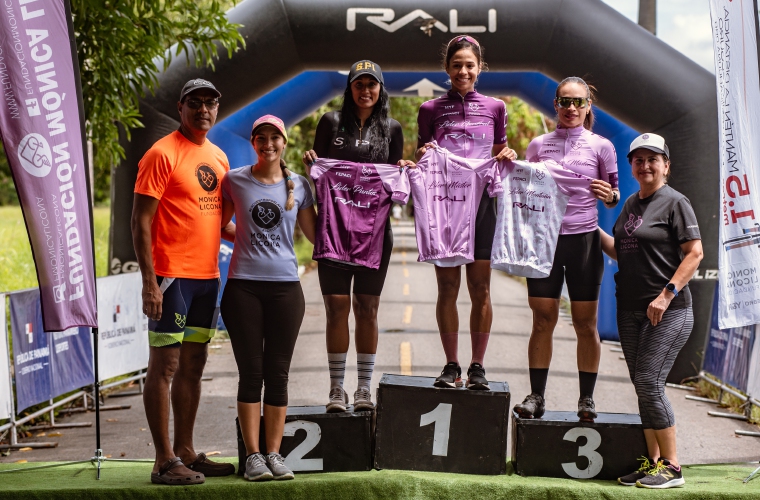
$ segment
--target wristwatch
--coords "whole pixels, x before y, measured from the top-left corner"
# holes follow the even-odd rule
[[[612,192],[613,198],[611,202],[607,203],[607,205],[616,205],[619,200],[618,196],[618,192],[613,190]]]
[[[674,297],[677,297],[679,293],[679,292],[676,287],[673,283],[668,283],[665,288],[667,290],[674,294]]]

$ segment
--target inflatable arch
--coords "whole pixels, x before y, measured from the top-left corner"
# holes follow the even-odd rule
[[[716,278],[719,193],[717,103],[714,76],[599,0],[481,0],[476,3],[447,0],[398,0],[314,2],[310,0],[246,0],[228,13],[230,21],[241,24],[248,48],[217,62],[215,72],[188,67],[183,58],[176,58],[161,76],[158,92],[140,100],[146,128],[133,131],[131,142],[125,143],[126,159],[112,172],[112,226],[110,254],[113,273],[136,269],[129,222],[138,161],[153,142],[177,128],[176,102],[180,87],[192,77],[211,79],[223,95],[217,124],[210,137],[229,154],[233,168],[251,161],[246,128],[263,112],[277,112],[290,125],[343,90],[346,77],[337,73],[359,59],[370,59],[383,66],[389,91],[394,95],[429,94],[447,78],[440,70],[439,50],[456,33],[473,33],[482,42],[489,67],[477,87],[488,95],[518,95],[549,114],[555,83],[568,75],[589,76],[597,86],[600,118],[596,131],[612,139],[618,149],[621,177],[629,181],[621,187],[624,196],[634,191],[625,157],[628,142],[639,132],[654,132],[666,137],[672,154],[673,170],[670,184],[692,200],[705,244],[705,259],[690,286],[694,297],[695,330],[669,377],[674,381],[696,373],[701,365],[701,353],[710,324],[710,314]],[[600,309],[600,332],[614,337],[614,285],[608,264]],[[600,211],[602,227],[610,227],[615,214]]]

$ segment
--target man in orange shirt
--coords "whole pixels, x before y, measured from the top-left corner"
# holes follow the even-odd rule
[[[177,106],[180,117],[180,128],[156,142],[140,161],[131,223],[134,245],[143,280],[143,310],[149,319],[150,356],[143,396],[146,414],[156,450],[156,459],[151,476],[152,483],[175,485],[202,484],[207,476],[222,476],[234,473],[234,465],[210,462],[203,453],[196,454],[193,444],[193,430],[201,392],[201,377],[207,358],[209,342],[216,330],[219,283],[218,256],[221,232],[221,179],[230,168],[226,155],[205,137],[216,120],[221,93],[210,82],[197,78],[183,86]],[[170,400],[174,415],[174,447],[169,439],[169,408]]]

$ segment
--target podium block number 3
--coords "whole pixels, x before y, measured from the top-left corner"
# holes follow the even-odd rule
[[[285,424],[283,435],[289,437],[295,436],[297,430],[302,429],[306,431],[306,439],[291,451],[284,460],[286,466],[295,471],[319,471],[323,470],[323,459],[304,459],[303,457],[317,446],[321,439],[321,429],[318,424],[310,421],[296,420]]]
[[[447,456],[451,417],[452,405],[445,403],[440,403],[435,409],[428,413],[421,415],[420,422],[420,428],[434,423],[434,430],[433,449],[432,454],[435,456]]]
[[[602,440],[601,436],[595,429],[589,428],[573,428],[564,435],[564,440],[573,442],[577,442],[579,437],[584,437],[586,440],[586,444],[578,448],[578,456],[585,456],[588,460],[588,466],[584,469],[579,469],[575,462],[563,463],[562,467],[569,477],[580,479],[589,479],[595,477],[603,469],[603,458],[599,453],[595,451],[601,444]]]

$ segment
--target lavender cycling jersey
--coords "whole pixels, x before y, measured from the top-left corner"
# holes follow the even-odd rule
[[[414,200],[415,226],[420,262],[427,261],[441,267],[454,267],[473,262],[474,258],[475,218],[482,196],[487,184],[489,196],[493,197],[501,192],[498,162],[491,157],[485,160],[461,158],[440,147],[428,149],[415,168],[408,169],[408,180],[402,177],[400,185],[409,182]],[[405,192],[409,189],[398,189]]]
[[[379,164],[364,164],[321,158],[312,163],[310,174],[315,183],[317,198],[318,218],[313,258],[334,260],[342,263],[364,266],[374,269],[379,269],[382,253],[384,232],[392,202],[397,201],[405,203],[408,196],[408,183],[399,183],[399,179],[407,177],[398,166]]]
[[[496,230],[491,256],[491,267],[514,275],[532,278],[546,278],[552,270],[559,232],[568,203],[572,196],[581,196],[590,189],[591,178],[564,168],[551,159],[541,163],[532,163],[519,161],[503,163],[500,173],[503,191],[498,197],[498,210]]]
[[[434,141],[440,146],[455,154],[465,158],[486,159],[491,157],[494,144],[506,144],[507,140],[506,128],[507,114],[504,101],[485,96],[475,91],[468,92],[464,97],[454,90],[450,90],[447,94],[423,103],[418,114],[419,141],[425,143]]]
[[[617,157],[614,147],[610,141],[585,129],[581,126],[569,129],[558,125],[557,129],[553,132],[539,136],[530,143],[526,153],[526,159],[530,162],[538,162],[553,160],[570,170],[594,179],[600,179],[609,183],[615,190],[618,186],[618,178]],[[570,198],[559,234],[578,234],[596,230],[598,225],[597,200],[591,191],[587,190]]]

